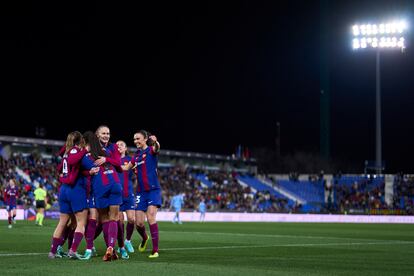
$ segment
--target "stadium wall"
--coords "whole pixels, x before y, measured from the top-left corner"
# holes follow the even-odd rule
[[[208,222],[298,222],[321,223],[397,223],[414,224],[414,216],[398,216],[364,215],[338,215],[320,214],[322,215],[314,214],[285,214],[263,213],[233,213],[207,212],[205,216],[205,221]],[[180,212],[180,219],[184,222],[198,222],[201,214],[197,212]],[[174,212],[158,212],[157,217],[157,221],[172,221],[175,214]]]
[[[287,214],[253,213],[207,212],[205,216],[205,222],[296,222],[319,223],[376,223],[405,224],[414,224],[414,216],[396,216],[374,215],[353,215],[303,214]],[[199,222],[200,217],[200,213],[196,212],[180,212],[180,219],[184,222]],[[172,221],[175,214],[174,212],[159,211],[157,215],[157,221]],[[18,209],[16,219],[19,220],[27,219],[32,220],[31,215],[33,214],[30,209],[28,210]],[[55,211],[46,211],[46,218],[55,219],[59,217],[59,212]],[[0,209],[0,220],[7,220],[7,211],[4,209]]]

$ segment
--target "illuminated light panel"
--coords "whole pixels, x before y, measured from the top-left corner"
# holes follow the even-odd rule
[[[405,48],[405,39],[403,35],[408,29],[408,23],[403,20],[394,20],[396,21],[384,22],[377,24],[370,24],[372,23],[357,25],[359,24],[352,25],[352,31],[354,38],[352,44],[353,49],[376,48]]]

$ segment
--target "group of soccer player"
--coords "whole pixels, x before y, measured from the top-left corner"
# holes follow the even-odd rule
[[[148,223],[152,241],[152,250],[148,258],[159,258],[158,245],[159,236],[156,218],[158,209],[161,205],[161,190],[157,172],[157,156],[160,150],[160,145],[156,137],[143,130],[136,132],[133,137],[137,150],[133,157],[128,156],[126,143],[122,140],[111,144],[109,127],[102,125],[94,132],[89,131],[83,134],[77,131],[69,133],[65,144],[60,152],[62,159],[58,167],[60,186],[59,198],[60,218],[52,237],[51,248],[48,256],[52,259],[66,257],[82,260],[88,260],[98,255],[94,245],[94,240],[103,232],[106,247],[106,251],[103,257],[104,261],[118,260],[120,254],[122,259],[130,259],[128,254],[135,251],[131,241],[135,227],[142,238],[138,248],[139,252],[145,252],[149,238],[146,232],[145,219]],[[77,252],[79,245],[84,237],[86,241],[86,252],[82,255]],[[126,232],[126,239],[124,239],[124,212],[126,212],[127,221]],[[135,195],[133,189],[133,178],[135,172],[137,184]],[[68,253],[63,252],[63,244],[68,241]],[[118,251],[114,248],[118,240]]]

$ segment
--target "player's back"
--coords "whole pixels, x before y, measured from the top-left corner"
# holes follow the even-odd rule
[[[76,146],[74,146],[74,147],[64,154],[61,163],[58,167],[62,170],[60,175],[59,180],[62,184],[66,184],[73,185],[75,184],[79,175],[80,167],[80,162],[84,156],[86,152],[85,150],[81,149]]]
[[[96,187],[105,186],[109,184],[114,183],[119,184],[119,178],[113,165],[106,163],[102,164],[104,165],[99,166],[100,170],[99,171],[96,175],[91,176],[91,179],[92,187]],[[96,167],[94,163],[94,159],[90,153],[87,153],[82,159],[82,169],[86,170],[88,171],[94,167]]]

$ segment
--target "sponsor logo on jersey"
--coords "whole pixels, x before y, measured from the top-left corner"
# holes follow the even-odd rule
[[[112,170],[106,170],[102,173],[105,174],[112,174],[115,172]]]

